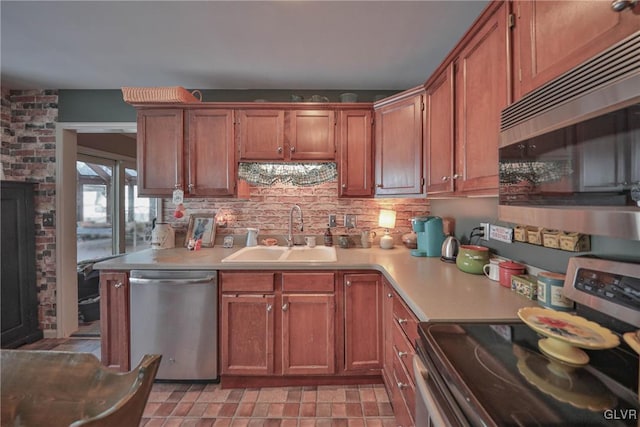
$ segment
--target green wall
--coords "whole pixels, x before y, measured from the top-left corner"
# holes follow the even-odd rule
[[[121,89],[113,90],[59,90],[58,104],[59,108],[58,122],[136,122],[136,113],[134,108],[123,101]],[[357,93],[359,102],[372,102],[376,96],[381,95],[389,96],[399,91],[369,90],[365,91],[351,90],[301,90],[202,90],[203,102],[251,102],[257,99],[264,99],[274,102],[289,102],[292,94],[299,95],[306,99],[314,95],[326,96],[332,102],[339,102],[339,95],[346,92]]]

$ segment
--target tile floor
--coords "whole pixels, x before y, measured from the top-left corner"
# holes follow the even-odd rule
[[[139,427],[151,427],[260,426],[304,427],[309,426],[322,426],[395,427],[396,423],[388,396],[383,385],[290,387],[222,389],[219,384],[179,383],[155,382]],[[66,339],[46,339],[21,347],[26,349],[90,352],[100,358],[100,339],[70,338]]]

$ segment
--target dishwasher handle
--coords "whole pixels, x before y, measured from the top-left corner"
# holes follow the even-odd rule
[[[191,279],[183,278],[185,279],[177,278],[166,279],[146,278],[130,277],[129,280],[130,284],[174,284],[178,285],[189,284],[204,284],[208,283],[215,282],[217,276],[206,276],[208,277]]]

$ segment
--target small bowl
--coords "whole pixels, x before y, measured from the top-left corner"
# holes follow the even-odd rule
[[[354,103],[358,101],[358,95],[354,93],[344,93],[339,96],[340,100],[340,102],[345,103]]]
[[[278,245],[278,240],[274,238],[266,238],[268,239],[264,239],[261,241],[263,245],[268,246],[274,246]]]

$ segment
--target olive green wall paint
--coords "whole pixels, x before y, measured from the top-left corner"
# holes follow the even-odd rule
[[[112,90],[60,90],[58,102],[59,110],[58,122],[136,122],[136,113],[134,108],[123,101],[121,89]],[[301,90],[201,90],[204,102],[251,102],[257,99],[262,99],[274,102],[289,102],[293,94],[301,96],[306,100],[313,95],[327,96],[330,102],[339,102],[339,95],[346,92],[357,93],[359,102],[372,102],[375,97],[379,95],[389,96],[398,92],[385,90],[352,91],[348,90]]]
[[[444,217],[455,217],[455,235],[464,244],[468,244],[472,230],[482,222],[510,226],[514,225],[498,221],[498,200],[495,196],[486,198],[471,198],[440,200],[432,200],[430,204],[431,210],[429,214]],[[472,244],[477,244],[491,248],[493,253],[549,271],[565,273],[569,258],[573,256],[586,254],[565,251],[519,242],[505,243],[494,240],[485,241],[474,237]],[[640,241],[617,239],[600,236],[591,236],[591,250],[588,254],[605,258],[627,259],[640,263]]]

